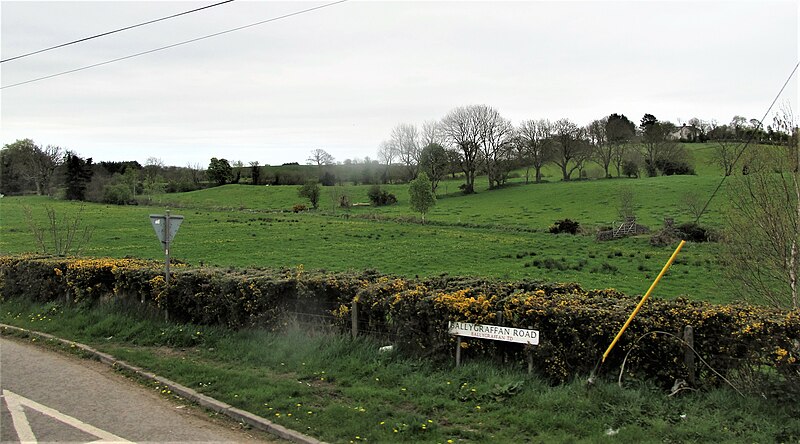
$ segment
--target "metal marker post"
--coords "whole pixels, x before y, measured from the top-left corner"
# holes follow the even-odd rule
[[[169,237],[170,229],[170,212],[168,209],[165,213],[165,230],[167,234],[164,241],[165,245],[165,283],[168,287],[170,279],[170,255],[169,251],[170,243],[170,235]]]

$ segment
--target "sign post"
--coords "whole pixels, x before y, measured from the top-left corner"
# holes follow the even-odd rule
[[[170,243],[176,234],[184,218],[182,215],[171,215],[168,209],[165,215],[150,215],[150,220],[159,240],[163,244],[165,255],[165,283],[169,286],[170,272]]]
[[[531,347],[539,345],[539,331],[531,329],[523,329],[508,327],[460,322],[451,322],[448,323],[448,331],[450,335],[456,336],[456,366],[459,366],[461,361],[461,337],[468,337],[495,340],[524,344],[528,353],[528,359],[529,373],[531,372],[533,364],[532,363]]]

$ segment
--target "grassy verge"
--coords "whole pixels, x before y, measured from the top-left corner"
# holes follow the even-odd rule
[[[0,307],[0,322],[51,333],[88,344],[233,405],[330,442],[637,442],[793,442],[800,439],[797,404],[776,402],[756,397],[741,398],[728,388],[673,397],[649,385],[631,382],[624,389],[604,380],[588,388],[582,379],[555,388],[509,364],[474,361],[455,369],[447,356],[437,363],[378,353],[379,343],[289,327],[282,333],[246,330],[234,332],[213,328],[171,324],[130,313],[134,310],[110,306],[100,308],[44,306],[16,300],[5,300]]]

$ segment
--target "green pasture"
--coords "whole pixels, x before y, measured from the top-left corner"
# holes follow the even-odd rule
[[[153,206],[119,206],[58,201],[42,197],[7,197],[0,200],[1,229],[0,254],[34,252],[37,248],[23,209],[30,208],[37,223],[45,224],[45,206],[52,206],[59,215],[73,214],[83,205],[83,222],[94,229],[93,237],[81,254],[93,256],[162,258],[162,252],[147,215],[170,209],[186,218],[172,246],[173,257],[194,264],[245,267],[303,267],[336,271],[374,269],[383,273],[419,277],[445,274],[579,283],[588,288],[615,288],[630,294],[643,294],[673,250],[650,246],[648,236],[598,243],[593,236],[599,228],[617,225],[620,190],[627,188],[633,192],[638,222],[658,231],[668,217],[679,223],[695,220],[681,203],[691,193],[704,203],[719,182],[719,172],[708,162],[713,145],[695,144],[690,146],[700,175],[629,179],[601,179],[560,182],[558,169],[548,165],[543,184],[524,183],[524,172],[517,172],[506,187],[489,191],[484,177],[477,178],[477,194],[466,196],[458,191],[459,179],[441,181],[438,202],[422,226],[408,204],[407,184],[392,184],[383,187],[397,196],[398,204],[386,207],[356,206],[345,210],[333,204],[345,193],[353,203],[367,203],[368,186],[323,187],[319,211],[291,213],[292,205],[304,202],[295,186],[230,185],[198,191],[154,196]],[[681,295],[717,302],[731,301],[729,288],[717,268],[718,244],[688,244],[656,294],[666,298]],[[580,221],[584,235],[551,235],[547,230],[556,220],[567,218]],[[712,227],[721,227],[724,194],[713,201],[700,223]]]

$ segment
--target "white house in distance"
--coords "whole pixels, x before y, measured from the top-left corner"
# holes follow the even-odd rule
[[[701,135],[701,131],[697,128],[695,126],[683,124],[682,126],[678,128],[669,135],[674,140],[678,140],[692,142],[697,141]]]

